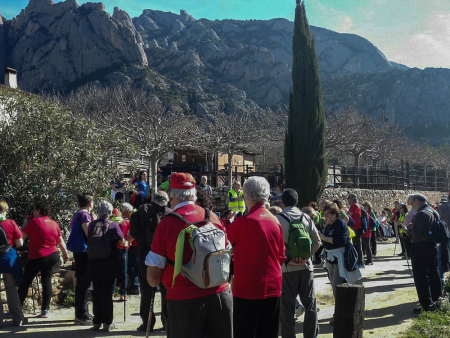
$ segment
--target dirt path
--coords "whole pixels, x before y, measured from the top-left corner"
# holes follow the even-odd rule
[[[366,305],[364,329],[364,337],[385,338],[395,337],[409,326],[413,317],[412,310],[418,302],[413,280],[409,273],[406,261],[393,255],[394,249],[394,244],[379,243],[379,254],[374,260],[374,265],[362,270],[363,278],[360,282],[366,287]],[[28,314],[29,318],[29,324],[18,328],[6,325],[0,332],[0,336],[8,337],[14,334],[19,337],[45,338],[138,337],[146,335],[135,330],[140,323],[139,310],[139,296],[131,296],[126,305],[126,322],[124,322],[124,315],[123,303],[118,302],[114,303],[116,330],[107,333],[90,331],[89,327],[73,325],[73,309],[51,309],[51,318],[47,319],[38,318],[32,314]],[[315,286],[319,309],[320,337],[332,337],[332,327],[328,324],[334,311],[334,302],[326,273],[323,268],[316,266],[315,273]],[[152,333],[151,337],[165,337],[159,317],[160,305],[159,293],[155,299],[157,315],[156,331]],[[302,337],[302,323],[303,317],[299,317],[296,326],[297,337]],[[400,249],[398,244],[397,253]]]

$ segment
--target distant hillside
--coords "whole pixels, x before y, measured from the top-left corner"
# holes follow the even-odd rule
[[[11,21],[0,18],[0,69],[9,66],[19,70],[19,85],[25,90],[36,92],[40,90],[69,91],[87,83],[113,84],[128,83],[144,88],[151,94],[168,101],[175,101],[195,109],[198,114],[205,114],[211,109],[220,108],[230,112],[245,108],[257,110],[261,108],[287,104],[291,85],[292,39],[293,23],[284,19],[260,20],[216,20],[196,19],[183,10],[178,14],[145,9],[139,17],[132,18],[124,11],[116,7],[111,17],[101,3],[89,3],[79,6],[75,0],[69,0],[55,4],[50,0],[30,0],[28,6]],[[398,123],[409,126],[415,137],[431,136],[446,137],[448,132],[445,126],[450,122],[450,104],[444,99],[450,80],[447,69],[413,69],[387,60],[381,51],[366,39],[356,35],[338,33],[318,27],[311,27],[315,39],[326,106],[355,105],[364,112],[375,117],[383,110]],[[422,126],[433,126],[437,123],[440,127],[427,130]]]

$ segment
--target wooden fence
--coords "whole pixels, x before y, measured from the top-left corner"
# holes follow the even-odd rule
[[[448,172],[435,170],[431,171],[418,170],[406,164],[398,168],[384,168],[368,166],[350,166],[350,167],[334,165],[328,167],[328,176],[327,187],[355,188],[378,190],[410,190],[433,191],[450,192]]]

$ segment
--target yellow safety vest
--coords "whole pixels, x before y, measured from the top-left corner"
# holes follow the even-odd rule
[[[405,218],[405,217],[408,213],[404,214],[400,214],[398,220],[398,221],[403,223],[403,222]],[[399,233],[403,233],[403,228],[400,228],[399,231]]]
[[[229,201],[228,208],[233,210],[235,212],[239,212],[244,213],[245,211],[245,203],[243,199],[241,200],[237,201]],[[232,198],[236,198],[241,196],[243,195],[243,191],[241,189],[237,194],[233,189],[229,191],[228,195],[229,197],[230,193]]]

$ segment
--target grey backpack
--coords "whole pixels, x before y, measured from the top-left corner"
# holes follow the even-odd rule
[[[210,210],[205,208],[205,215],[206,219],[192,224],[179,214],[174,212],[167,216],[174,216],[188,224],[188,227],[181,231],[177,241],[175,257],[175,263],[168,261],[174,265],[174,273],[172,287],[175,283],[175,278],[180,272],[199,288],[205,289],[219,286],[229,281],[231,253],[227,248],[226,237],[223,231],[210,222]],[[190,235],[189,242],[193,252],[191,259],[187,264],[182,264],[184,250],[185,236],[186,232]],[[197,227],[196,225],[204,222],[204,225]]]

